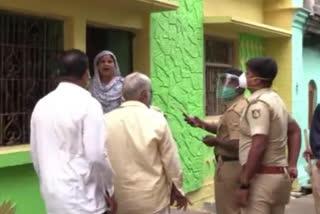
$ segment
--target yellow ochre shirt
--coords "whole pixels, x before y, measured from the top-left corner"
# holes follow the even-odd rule
[[[163,115],[140,102],[134,101],[126,101],[119,108],[105,115],[105,121],[107,129],[107,148],[114,171],[115,196],[118,203],[118,214],[140,214],[147,213],[149,214],[157,212],[169,206],[171,189],[171,184],[174,183],[177,188],[182,192],[182,172],[175,143],[167,122]]]

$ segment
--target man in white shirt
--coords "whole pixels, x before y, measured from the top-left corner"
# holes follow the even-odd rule
[[[148,77],[140,73],[136,72],[127,76],[124,80],[122,95],[125,101],[119,108],[105,115],[106,126],[108,135],[108,141],[106,145],[115,174],[115,196],[119,206],[117,214],[166,214],[170,213],[169,205],[175,202],[178,208],[186,208],[188,201],[183,192],[182,187],[182,170],[180,166],[176,145],[166,120],[162,114],[150,108],[151,98],[151,83]]]
[[[105,129],[101,105],[84,88],[89,80],[88,59],[84,53],[78,50],[70,50],[62,53],[58,63],[59,73],[62,81],[57,88],[39,101],[36,105],[32,114],[31,121],[31,137],[30,141],[32,158],[35,170],[40,180],[41,192],[45,202],[47,213],[52,214],[100,214],[107,213],[108,209],[107,200],[113,209],[114,201],[108,196],[113,196],[113,174],[110,162],[104,151],[104,145]]]

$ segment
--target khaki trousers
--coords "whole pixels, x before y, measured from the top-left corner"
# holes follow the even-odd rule
[[[291,181],[288,172],[284,174],[257,174],[252,182],[250,187],[249,198],[249,204],[246,208],[242,209],[242,214],[284,214],[286,204],[288,204],[290,199],[291,185]]]
[[[214,180],[215,190],[215,194],[216,206],[217,214],[240,214],[240,209],[235,203],[234,196],[235,190],[239,187],[240,183],[240,177],[241,167],[238,161],[229,161],[223,162],[222,160],[218,160],[215,176],[215,182]]]
[[[316,165],[313,165],[312,168],[312,188],[314,200],[316,213],[319,214],[320,214],[320,169],[317,168]]]

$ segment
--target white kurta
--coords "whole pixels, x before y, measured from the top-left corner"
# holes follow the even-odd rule
[[[41,192],[46,204],[47,213],[52,214],[102,214],[108,209],[104,198],[104,190],[108,190],[109,194],[113,194],[113,172],[107,155],[104,151],[104,146],[105,130],[101,105],[92,97],[88,91],[74,84],[65,82],[58,85],[57,89],[47,95],[38,102],[32,114],[31,123],[31,151],[34,167],[40,180]]]

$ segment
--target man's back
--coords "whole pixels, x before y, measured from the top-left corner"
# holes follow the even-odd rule
[[[248,101],[242,96],[240,96],[234,100],[229,106],[223,115],[220,119],[218,126],[217,137],[221,140],[238,140],[240,137],[240,118],[244,110],[248,104]],[[238,158],[238,152],[237,150],[233,150],[227,149],[221,146],[216,146],[215,149],[215,155],[218,156],[220,155],[234,158]]]
[[[105,115],[108,137],[108,149],[112,165],[115,172],[115,193],[118,203],[118,214],[129,214],[154,213],[168,206],[170,197],[170,183],[173,181],[178,188],[181,188],[182,174],[177,155],[176,147],[167,123],[162,114],[148,108],[142,103],[134,101],[130,101],[122,104],[119,108]]]
[[[86,127],[90,124],[85,122],[94,118],[88,118],[91,111],[96,111],[96,117],[100,116],[103,121],[101,105],[91,97],[89,93],[77,85],[70,83],[61,83],[56,89],[38,102],[32,115],[31,124],[31,139],[32,155],[35,168],[40,179],[41,191],[46,203],[47,212],[51,214],[72,213],[83,214],[95,213],[100,214],[106,210],[106,205],[103,196],[103,186],[97,180],[93,165],[86,150],[86,143],[92,134]],[[103,141],[103,134],[102,130],[97,130],[97,135],[101,135],[100,140]],[[99,147],[98,142],[92,146]],[[99,136],[93,140],[99,140]],[[92,122],[92,126],[97,125]]]

